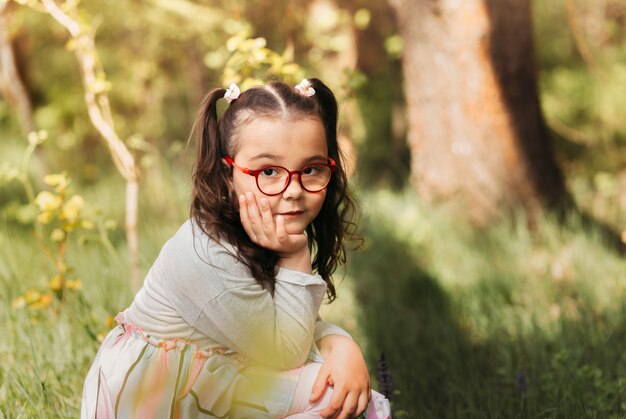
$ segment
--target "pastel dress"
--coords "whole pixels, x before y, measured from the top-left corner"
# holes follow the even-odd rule
[[[131,305],[116,317],[118,324],[104,339],[84,383],[81,411],[81,418],[278,418],[288,415],[303,364],[324,362],[315,342],[331,333],[350,337],[344,330],[320,319],[318,313],[326,291],[326,284],[320,276],[279,268],[273,296],[252,277],[248,268],[235,257],[236,249],[230,243],[212,241],[193,220],[188,220],[163,247]],[[377,393],[378,416],[371,401],[367,418],[388,417],[388,401]]]

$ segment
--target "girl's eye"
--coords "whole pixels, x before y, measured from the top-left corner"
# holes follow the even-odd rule
[[[278,170],[278,169],[273,167],[269,167],[262,170],[262,172],[263,176],[272,177],[277,175],[279,171]]]
[[[321,167],[317,166],[308,166],[303,170],[303,174],[306,175],[316,175],[320,173],[322,169]]]

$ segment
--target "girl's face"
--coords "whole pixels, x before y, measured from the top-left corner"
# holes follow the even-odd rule
[[[301,119],[255,118],[241,128],[236,139],[239,147],[232,157],[236,165],[253,170],[272,165],[284,167],[290,171],[299,170],[311,163],[327,163],[328,154],[325,131],[322,123],[318,118],[306,117]],[[291,234],[302,233],[318,214],[323,204],[326,194],[326,189],[314,193],[304,190],[298,180],[298,175],[293,175],[287,189],[280,194],[273,196],[264,195],[257,187],[255,177],[233,168],[233,187],[237,196],[250,192],[254,194],[258,203],[263,198],[268,200],[273,216],[283,215],[287,232]]]

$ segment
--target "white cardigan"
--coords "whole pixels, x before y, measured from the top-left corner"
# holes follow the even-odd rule
[[[191,220],[187,220],[174,235],[166,242],[144,281],[143,286],[124,315],[125,321],[141,328],[148,334],[157,338],[178,338],[194,341],[203,349],[225,347],[253,362],[283,370],[295,369],[306,361],[324,362],[314,342],[325,336],[335,334],[351,337],[343,329],[321,320],[318,313],[326,290],[326,284],[320,276],[280,268],[276,277],[274,297],[254,279],[248,269],[234,256],[235,248],[229,243],[217,243],[211,239]]]

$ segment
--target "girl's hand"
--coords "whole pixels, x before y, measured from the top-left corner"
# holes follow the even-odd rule
[[[277,252],[280,256],[279,266],[306,272],[311,272],[311,258],[306,235],[304,233],[290,234],[286,231],[283,215],[277,215],[275,220],[272,214],[269,202],[266,198],[260,198],[258,203],[256,198],[252,192],[248,192],[244,195],[239,195],[239,206],[240,218],[244,229],[253,242],[267,249]]]
[[[342,419],[356,417],[365,411],[369,402],[371,391],[369,373],[359,346],[351,339],[343,336],[335,335],[330,335],[320,339],[320,350],[325,359],[320,370],[312,389],[312,394],[309,401],[313,403],[321,397],[327,385],[333,386],[333,395],[327,408],[321,412],[322,417]]]

